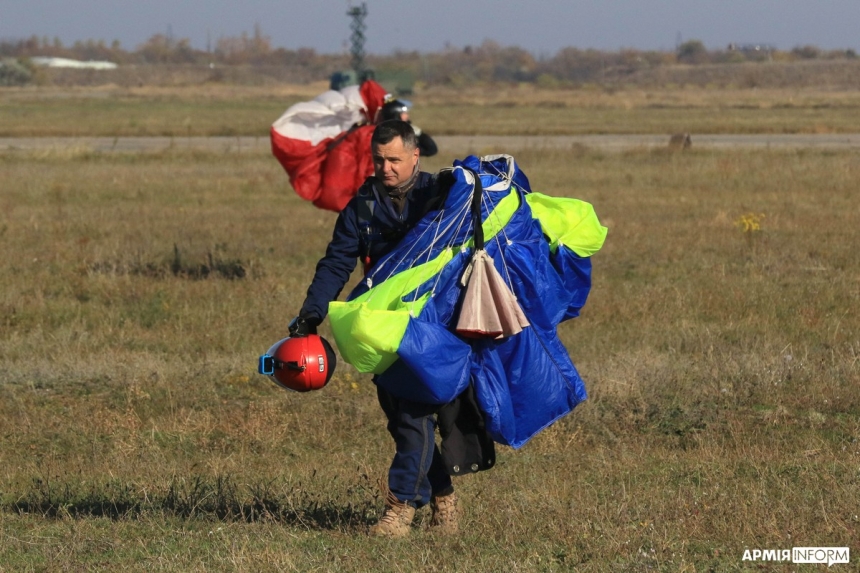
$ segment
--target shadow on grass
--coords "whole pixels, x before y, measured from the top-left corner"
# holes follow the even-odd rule
[[[188,479],[174,479],[162,492],[152,493],[140,485],[115,482],[83,488],[70,483],[54,484],[35,478],[29,490],[21,493],[15,501],[3,504],[2,510],[11,513],[40,515],[48,519],[70,518],[74,519],[101,518],[124,520],[156,515],[215,521],[252,523],[259,522],[276,523],[304,529],[350,531],[365,528],[376,514],[376,496],[366,496],[368,501],[357,503],[340,501],[337,495],[324,498],[317,493],[303,490],[301,484],[287,485],[277,492],[273,482],[239,486],[228,476],[205,477],[197,476]]]

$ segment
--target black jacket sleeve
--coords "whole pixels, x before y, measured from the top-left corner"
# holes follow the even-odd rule
[[[300,314],[304,316],[313,316],[322,320],[327,314],[329,302],[337,299],[353,272],[360,254],[360,240],[356,208],[356,201],[352,200],[339,215],[331,239],[324,256],[317,264],[315,274],[309,287]]]
[[[435,141],[429,135],[422,131],[418,137],[418,145],[421,156],[427,157],[435,155],[438,151]]]

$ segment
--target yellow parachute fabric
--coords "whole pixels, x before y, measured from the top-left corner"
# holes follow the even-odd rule
[[[361,372],[381,374],[397,359],[396,353],[410,317],[419,315],[430,295],[426,294],[416,300],[403,301],[402,297],[436,275],[453,257],[454,249],[446,249],[433,260],[397,274],[350,301],[334,301],[329,304],[329,316],[335,340],[343,358]]]
[[[607,228],[601,225],[591,204],[578,199],[553,197],[534,192],[526,195],[526,201],[531,208],[533,217],[539,220],[543,231],[550,239],[549,244],[551,252],[555,252],[559,245],[565,246],[581,257],[590,257],[602,247],[607,234]]]

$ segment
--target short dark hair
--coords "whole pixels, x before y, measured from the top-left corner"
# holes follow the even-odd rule
[[[382,122],[375,127],[371,140],[371,145],[378,144],[384,145],[390,143],[394,138],[399,137],[403,140],[404,147],[411,149],[417,148],[418,144],[417,137],[411,125],[407,122],[397,119]]]

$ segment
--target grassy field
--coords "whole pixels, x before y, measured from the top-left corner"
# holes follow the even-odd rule
[[[860,133],[860,94],[855,90],[675,89],[544,89],[523,85],[460,89],[429,87],[411,95],[414,105],[413,121],[432,134],[443,135],[538,135],[710,133]],[[272,123],[293,103],[309,100],[328,88],[324,83],[301,86],[266,87],[214,86],[164,88],[7,88],[0,91],[0,137],[51,136],[266,136]]]
[[[279,164],[267,153],[165,151],[132,155],[71,150],[0,153],[0,571],[588,571],[815,571],[824,566],[741,561],[745,549],[785,549],[797,546],[850,546],[853,563],[832,569],[858,571],[860,460],[860,219],[856,192],[860,162],[856,152],[757,150],[605,153],[578,147],[567,150],[511,150],[537,191],[589,200],[610,232],[605,246],[594,258],[594,289],[581,317],[561,325],[560,334],[587,385],[590,400],[518,451],[500,447],[496,469],[456,480],[465,511],[463,535],[453,539],[432,535],[422,509],[410,540],[373,540],[364,535],[383,507],[377,485],[393,453],[370,380],[343,363],[327,388],[308,395],[288,394],[255,373],[256,358],[284,334],[327,242],[334,218],[295,197]]]

